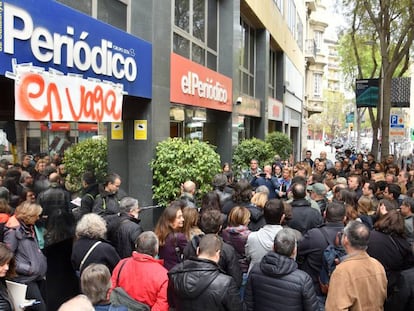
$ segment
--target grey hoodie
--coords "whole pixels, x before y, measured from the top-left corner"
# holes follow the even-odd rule
[[[283,227],[280,225],[265,225],[264,227],[255,232],[250,233],[248,237],[247,242],[245,246],[245,253],[248,260],[250,260],[249,271],[255,263],[259,263],[264,256],[270,251],[273,250],[274,240],[276,235]]]

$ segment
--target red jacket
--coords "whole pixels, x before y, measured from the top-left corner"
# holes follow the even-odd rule
[[[112,285],[111,290],[116,287],[121,287],[134,299],[150,306],[152,311],[168,311],[169,307],[167,300],[168,277],[167,272],[163,265],[163,261],[154,258],[148,255],[139,253],[134,251],[131,257],[121,260],[114,269],[112,275]],[[119,275],[118,283],[117,285],[118,272],[125,261],[125,263]]]

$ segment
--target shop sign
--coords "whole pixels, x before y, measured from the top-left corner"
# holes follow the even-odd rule
[[[30,80],[43,81],[44,86],[42,95],[38,84],[28,86],[30,95],[36,92],[35,97],[45,96],[52,100],[49,104],[59,106],[58,100],[54,98],[59,96],[63,106],[83,99],[80,97],[74,98],[72,93],[95,94],[88,105],[94,105],[95,98],[98,106],[102,106],[101,97],[112,96],[99,89],[98,85],[107,90],[111,88],[114,92],[147,98],[151,98],[152,88],[152,45],[147,42],[54,1],[18,0],[0,1],[0,17],[2,26],[0,30],[0,74],[15,80],[17,85],[23,79],[28,82],[26,75],[33,73]],[[55,75],[52,83],[65,77],[65,87],[60,87],[56,82],[56,88],[47,84],[47,80],[51,75]],[[90,122],[92,117],[81,113],[81,110],[100,110],[84,106],[73,112]],[[63,115],[63,119],[52,119],[71,121],[72,115]],[[79,78],[93,82],[80,85]],[[17,68],[25,66],[23,78]],[[106,112],[101,111],[97,114]]]
[[[232,80],[227,77],[176,54],[171,53],[171,85],[170,98],[171,102],[225,111],[232,112]]]
[[[239,98],[241,98],[241,104],[237,105],[236,112],[243,115],[249,116],[260,117],[261,115],[260,111],[261,109],[261,104],[260,100],[246,95],[243,95]]]
[[[283,121],[283,103],[273,98],[269,97],[268,100],[268,119],[270,120],[279,121]]]

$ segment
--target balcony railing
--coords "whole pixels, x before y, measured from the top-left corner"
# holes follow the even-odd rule
[[[316,42],[314,39],[308,39],[306,40],[305,41],[305,56],[310,62],[314,63],[315,61],[317,49]]]

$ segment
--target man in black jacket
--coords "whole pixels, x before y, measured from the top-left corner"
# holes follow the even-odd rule
[[[87,171],[82,176],[82,184],[83,188],[81,200],[79,208],[76,209],[76,213],[74,212],[77,219],[80,219],[84,214],[91,213],[94,203],[95,199],[99,193],[99,187],[95,176],[93,172]]]
[[[119,194],[121,183],[121,179],[119,175],[114,173],[111,173],[105,177],[105,180],[103,185],[103,189],[100,189],[99,195],[95,198],[93,207],[92,212],[96,213],[105,219],[109,215],[113,215],[119,213],[119,203],[122,198]]]
[[[308,231],[298,243],[298,261],[300,264],[300,269],[308,273],[312,279],[316,294],[321,302],[323,303],[326,297],[321,292],[319,281],[319,277],[322,266],[322,258],[323,252],[329,243],[334,244],[337,233],[343,230],[346,217],[346,212],[344,204],[339,202],[334,202],[332,203],[328,203],[325,215],[325,224],[317,228],[314,228]]]
[[[320,211],[314,209],[306,198],[306,188],[303,184],[299,183],[294,183],[292,186],[293,201],[291,202],[292,210],[292,219],[288,221],[288,226],[299,231],[303,234],[307,231],[320,225],[323,221]]]
[[[296,242],[296,234],[289,228],[285,228],[277,233],[274,242],[274,251],[269,252],[262,260],[260,264],[254,265],[250,272],[247,284],[246,291],[245,303],[247,311],[256,311],[279,310],[289,311],[292,310],[318,310],[318,302],[310,276],[303,271],[299,270],[295,260],[297,249]]]
[[[40,193],[37,199],[38,203],[42,206],[43,211],[41,216],[48,217],[54,212],[60,209],[69,212],[70,196],[69,192],[62,188],[60,181],[61,177],[56,173],[51,173],[49,177],[49,181],[50,183],[49,188],[45,190]]]
[[[198,255],[177,265],[169,271],[169,287],[168,292],[169,304],[175,307],[176,311],[190,311],[195,310],[200,311],[204,310],[207,311],[237,311],[242,310],[239,293],[236,285],[232,277],[220,272],[220,268],[217,264],[219,260],[222,247],[222,240],[215,234],[207,234],[201,238],[197,251]]]
[[[125,258],[130,257],[135,248],[135,242],[137,238],[143,231],[138,218],[139,214],[139,205],[137,199],[130,197],[125,197],[120,202],[120,213],[115,216],[109,223],[108,228],[108,238],[112,243],[121,258]]]
[[[237,287],[240,287],[242,283],[242,273],[239,262],[239,258],[237,253],[233,246],[229,244],[222,241],[222,247],[220,253],[218,264],[221,269],[228,275],[232,276],[234,280]],[[222,214],[217,210],[208,210],[202,213],[201,212],[200,226],[201,230],[206,234],[214,234],[218,236],[222,226],[223,221],[222,218]],[[195,236],[187,245],[184,250],[184,259],[190,259],[196,256],[196,251],[202,237],[203,236]]]

